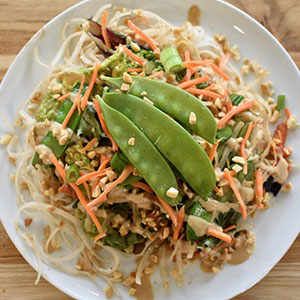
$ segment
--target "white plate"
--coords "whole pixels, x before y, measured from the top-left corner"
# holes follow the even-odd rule
[[[208,299],[228,299],[246,290],[263,278],[280,259],[289,248],[299,232],[300,228],[300,202],[297,196],[300,192],[300,185],[295,184],[299,175],[295,170],[290,178],[294,184],[294,189],[289,194],[281,194],[276,199],[276,205],[263,213],[259,213],[255,220],[255,232],[257,239],[257,244],[254,255],[246,263],[236,266],[227,265],[218,275],[203,274],[196,263],[185,270],[185,285],[179,288],[172,285],[168,295],[164,295],[159,279],[155,286],[155,293],[156,299]],[[144,8],[155,12],[173,23],[181,24],[186,20],[187,10],[193,4],[200,5],[202,12],[201,25],[211,34],[218,32],[226,35],[231,43],[239,45],[244,58],[255,59],[272,72],[270,78],[275,84],[275,92],[286,94],[289,107],[293,114],[300,116],[300,107],[298,100],[300,93],[300,80],[299,71],[292,60],[284,49],[272,35],[256,21],[241,11],[226,3],[215,0],[184,1],[176,0],[161,1],[157,0],[114,0],[114,4],[136,8]],[[108,2],[103,0],[94,0],[80,3],[60,14],[40,30],[23,49],[12,64],[3,81],[0,90],[0,111],[4,113],[12,120],[21,104],[25,102],[46,72],[34,59],[33,50],[35,45],[39,46],[42,59],[49,62],[61,44],[60,37],[62,27],[70,19],[76,17],[91,17],[100,6]],[[19,237],[15,231],[13,221],[17,209],[15,192],[13,186],[9,180],[9,174],[14,171],[8,162],[6,152],[1,148],[2,174],[0,184],[1,195],[0,204],[0,216],[3,224],[9,236],[25,259],[36,269],[37,265],[35,257],[32,251]],[[43,264],[43,275],[47,280],[67,294],[77,299],[106,299],[103,295],[103,289],[106,284],[102,280],[91,281],[85,278],[70,276],[54,268]],[[289,134],[289,143],[296,149],[300,148],[300,140],[296,133]],[[292,157],[295,161],[299,161],[299,153],[297,150]],[[122,290],[123,298],[129,298],[125,290]]]

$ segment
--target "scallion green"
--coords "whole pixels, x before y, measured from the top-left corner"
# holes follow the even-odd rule
[[[163,65],[166,72],[169,73],[169,72],[173,73],[177,73],[183,69],[183,65],[182,60],[176,48],[172,46],[168,46],[163,49],[160,54],[160,59]]]
[[[233,105],[237,105],[235,106],[239,105],[244,98],[244,96],[236,94],[231,94],[229,97]]]
[[[80,171],[77,165],[74,164],[70,166],[67,171],[66,178],[66,182],[69,183],[77,181],[77,180],[80,176]]]
[[[276,109],[279,111],[284,109],[285,107],[285,99],[286,99],[285,95],[278,95],[277,100],[277,104]]]

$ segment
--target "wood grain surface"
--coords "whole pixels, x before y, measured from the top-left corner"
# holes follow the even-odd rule
[[[62,11],[80,1],[76,0],[0,0],[0,80],[1,80],[15,56],[38,29]],[[29,300],[45,300],[49,299],[62,300],[71,299],[43,279],[38,285],[34,285],[36,274],[34,270],[29,266],[16,249],[0,223],[0,299]],[[229,2],[245,11],[254,17],[277,37],[289,52],[300,68],[300,0],[229,0]],[[234,298],[235,300],[270,299],[300,299],[300,235],[282,259],[261,282],[246,292]]]

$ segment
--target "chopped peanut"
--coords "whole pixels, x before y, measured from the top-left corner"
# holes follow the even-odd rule
[[[12,136],[10,135],[5,135],[1,137],[1,144],[4,145],[8,145],[12,138]]]
[[[179,192],[178,191],[178,190],[172,187],[168,189],[166,193],[167,196],[173,199],[177,197]]]
[[[128,145],[133,146],[135,143],[135,139],[136,138],[132,137],[128,140]]]
[[[109,299],[113,297],[114,293],[114,292],[111,286],[107,285],[109,286],[106,286],[104,290],[105,294],[105,296]]]

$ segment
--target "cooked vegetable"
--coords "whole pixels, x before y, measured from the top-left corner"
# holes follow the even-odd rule
[[[67,183],[78,181],[76,180],[78,179],[80,175],[80,171],[77,165],[74,164],[72,165],[67,169],[66,180]]]
[[[171,169],[168,164],[159,152],[140,130],[128,119],[117,111],[109,106],[97,95],[97,100],[99,101],[107,127],[120,148],[129,160],[137,169],[142,176],[154,191],[164,200],[173,205],[174,205],[180,202],[181,198],[180,194],[175,198],[171,198],[167,196],[167,190],[172,187],[178,189],[176,179]],[[134,144],[129,146],[129,140],[134,137]]]
[[[213,116],[206,106],[200,101],[188,93],[171,85],[166,83],[136,76],[138,77],[133,77],[133,83],[128,92],[129,93],[138,97],[141,97],[141,93],[146,92],[147,94],[147,98],[153,102],[155,106],[174,117],[183,123],[194,132],[213,144],[215,142],[216,128],[216,123]],[[120,88],[123,82],[123,78],[111,78],[103,76],[101,78],[111,84],[119,88]],[[192,111],[196,116],[196,120],[195,124],[189,124],[189,118]]]
[[[237,106],[241,103],[244,98],[244,96],[235,94],[230,94],[230,96],[229,97],[233,105]]]
[[[279,111],[284,109],[285,108],[285,104],[286,96],[284,95],[278,95],[277,100],[277,104],[276,109],[279,110]]]
[[[215,184],[215,173],[207,155],[203,149],[190,134],[177,123],[164,113],[155,107],[145,102],[134,96],[128,94],[112,93],[106,93],[103,100],[110,106],[123,114],[135,124],[159,150],[176,168],[195,191],[205,199]],[[182,153],[185,153],[185,161],[182,160]]]
[[[78,145],[73,145],[69,147],[65,150],[65,157],[64,159],[67,164],[71,165],[77,163],[77,164],[92,168],[91,162],[89,158],[88,159],[87,154],[82,152],[83,147],[81,145],[77,144]]]
[[[42,101],[38,108],[36,116],[36,121],[38,122],[42,122],[46,120],[47,120],[51,121],[55,119],[57,114],[60,109],[62,105],[62,102],[58,101],[57,100],[53,98],[53,94],[50,92],[48,92],[44,99]]]
[[[178,53],[177,49],[173,46],[164,47],[160,54],[160,60],[161,60],[165,70],[168,74],[170,72],[172,73],[176,73],[180,72],[183,68],[183,64],[180,56]]]
[[[216,136],[220,141],[222,138],[222,141],[227,141],[233,134],[232,128],[229,126],[227,126],[225,127],[220,130],[219,129]]]

